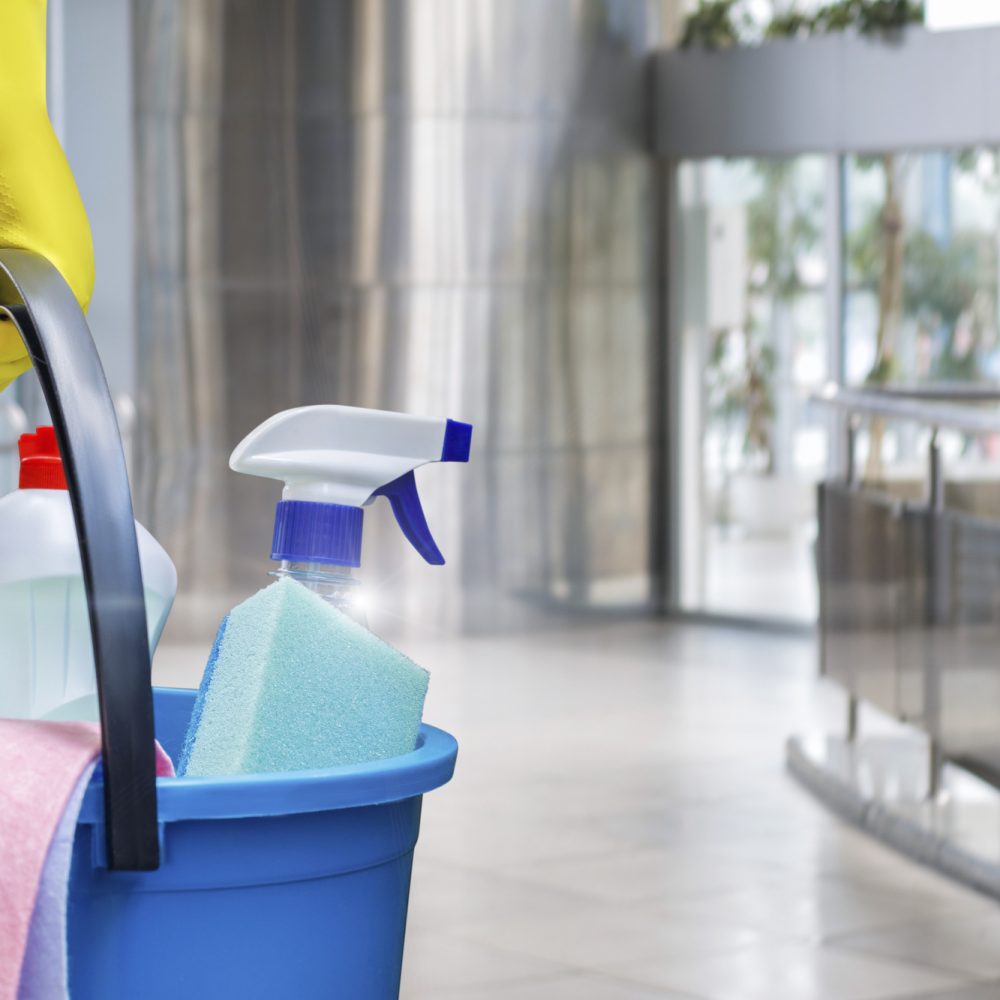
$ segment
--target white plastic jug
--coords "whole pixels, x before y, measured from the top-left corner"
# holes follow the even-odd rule
[[[99,716],[91,635],[74,518],[54,431],[52,427],[42,427],[20,438],[20,488],[0,499],[0,717],[96,720]],[[177,574],[170,557],[147,530],[136,523],[151,652],[156,647],[176,594]]]

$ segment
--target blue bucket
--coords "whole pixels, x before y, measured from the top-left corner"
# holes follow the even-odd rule
[[[73,1000],[256,1000],[385,999],[398,997],[412,857],[418,834],[422,794],[447,782],[453,774],[458,745],[448,733],[423,725],[417,747],[411,754],[363,765],[328,770],[216,779],[198,778],[157,780],[162,865],[155,872],[109,871],[106,865],[103,792],[99,775],[87,790],[75,839],[68,912],[70,990]],[[156,733],[167,752],[177,759],[194,701],[195,691],[155,689]]]
[[[398,996],[412,858],[423,793],[449,781],[458,747],[451,735],[424,725],[413,753],[352,768],[220,779],[155,779],[154,733],[176,761],[195,700],[195,691],[152,690],[144,598],[127,471],[112,400],[88,327],[71,290],[49,260],[28,251],[0,247],[0,312],[14,323],[28,348],[56,430],[75,518],[89,612],[102,723],[102,770],[86,793],[74,843],[68,918],[70,991],[74,1000],[382,1000]]]

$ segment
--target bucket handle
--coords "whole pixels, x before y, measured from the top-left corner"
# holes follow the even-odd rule
[[[20,249],[0,249],[0,319],[10,319],[18,329],[34,364],[59,442],[77,531],[92,636],[102,730],[104,800],[109,868],[119,870],[153,870],[159,867],[153,711],[150,658],[143,588],[131,496],[119,429],[102,365],[85,319],[74,296],[57,269],[41,255]]]

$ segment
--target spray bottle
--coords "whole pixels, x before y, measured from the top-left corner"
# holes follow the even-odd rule
[[[284,491],[276,509],[271,558],[281,564],[272,575],[292,577],[362,624],[367,624],[360,598],[360,581],[353,571],[360,566],[364,508],[380,496],[387,497],[402,533],[429,564],[442,565],[445,561],[429,530],[416,487],[414,469],[431,462],[468,462],[473,426],[458,421],[338,405],[319,405],[293,409],[276,414],[251,432],[233,451],[229,465],[234,471],[284,481]]]

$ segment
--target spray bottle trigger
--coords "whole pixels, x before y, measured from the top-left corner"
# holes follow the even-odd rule
[[[414,472],[411,470],[394,480],[380,487],[370,497],[384,496],[388,499],[397,522],[405,537],[428,563],[435,565],[443,565],[445,561],[429,530],[416,487]]]

